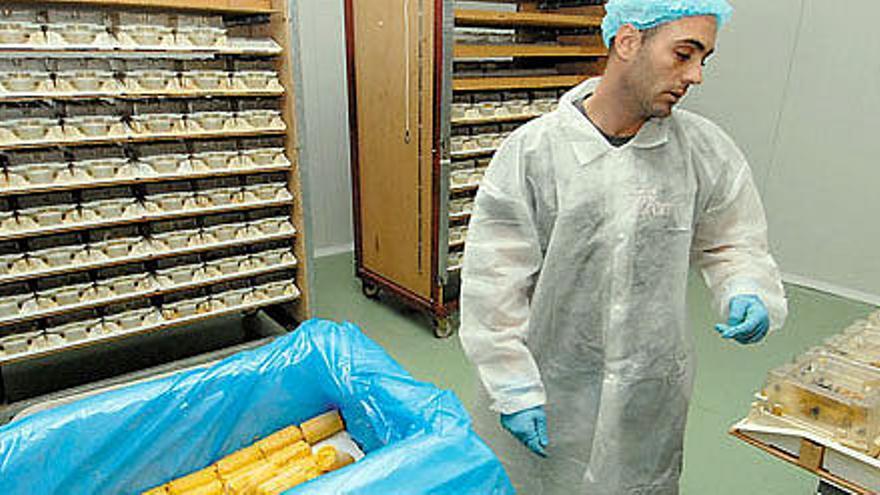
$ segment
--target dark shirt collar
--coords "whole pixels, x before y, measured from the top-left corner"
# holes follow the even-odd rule
[[[575,102],[575,105],[588,122],[595,127],[596,130],[613,146],[618,148],[630,142],[636,135],[636,134],[629,136],[615,136],[605,133],[589,116],[585,107],[585,101],[593,94],[589,94],[583,99]]]

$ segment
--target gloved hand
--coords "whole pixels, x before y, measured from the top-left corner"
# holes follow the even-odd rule
[[[537,406],[532,408],[527,409],[508,415],[502,414],[500,418],[501,425],[531,450],[542,457],[546,457],[545,449],[548,444],[548,439],[546,421],[546,414],[543,406]]]
[[[726,339],[732,338],[742,344],[752,344],[761,341],[767,333],[770,327],[769,314],[765,306],[759,297],[755,295],[737,295],[731,299],[729,309],[729,318],[727,324],[716,324],[715,329]]]

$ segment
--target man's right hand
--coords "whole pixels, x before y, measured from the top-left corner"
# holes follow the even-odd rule
[[[546,414],[543,406],[537,406],[532,408],[524,410],[511,414],[502,414],[500,417],[500,424],[533,452],[543,457],[547,457],[545,449],[548,445],[547,424]]]

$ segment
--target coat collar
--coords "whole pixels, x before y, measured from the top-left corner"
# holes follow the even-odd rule
[[[556,111],[561,121],[561,138],[572,146],[575,154],[581,164],[587,164],[615,149],[596,128],[587,121],[575,104],[594,91],[602,78],[596,77],[583,82],[563,95],[560,101],[559,107]],[[668,139],[668,119],[649,119],[642,127],[632,141],[623,146],[623,148],[631,146],[644,149],[656,147],[666,143]]]

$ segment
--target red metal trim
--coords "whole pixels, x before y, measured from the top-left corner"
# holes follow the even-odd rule
[[[434,52],[433,111],[432,164],[433,170],[432,219],[431,268],[431,286],[432,312],[436,315],[443,317],[439,314],[445,311],[439,278],[439,225],[440,194],[441,188],[440,182],[441,176],[441,110],[443,90],[443,24],[443,0],[436,0],[434,4]]]
[[[419,308],[432,314],[434,314],[433,308],[434,304],[431,300],[426,299],[423,297],[370,270],[362,266],[357,268],[357,276],[362,279],[369,280],[384,289],[389,291],[394,295],[408,304]]]
[[[445,305],[445,309],[449,312],[453,312],[458,310],[459,308],[459,299],[455,299],[455,300],[450,301]]]
[[[360,196],[360,176],[358,138],[358,118],[356,68],[355,35],[354,0],[345,0],[344,5],[346,40],[346,59],[348,83],[348,100],[350,144],[350,160],[352,191],[352,204],[355,259],[355,265],[359,269],[363,266],[362,249],[361,205]]]

